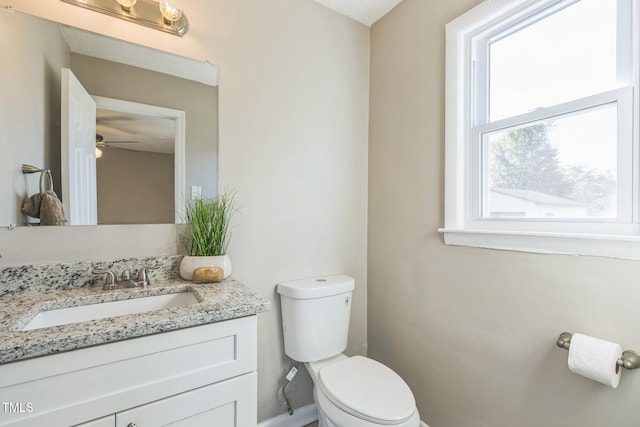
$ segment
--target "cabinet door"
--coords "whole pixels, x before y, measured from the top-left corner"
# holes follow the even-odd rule
[[[115,415],[110,415],[110,416],[98,419],[77,425],[73,427],[114,427],[115,425]]]
[[[116,427],[129,427],[134,425],[138,427],[155,427],[160,426],[183,427],[255,427],[257,423],[257,374],[253,372],[241,376],[183,393],[145,405],[130,409],[116,414]]]

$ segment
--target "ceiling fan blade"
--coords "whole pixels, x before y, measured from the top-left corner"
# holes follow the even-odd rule
[[[104,149],[112,149],[128,151],[135,152],[141,152],[140,150],[136,150],[129,148],[122,147],[110,145],[109,144],[99,143],[98,145],[97,143],[97,148]]]

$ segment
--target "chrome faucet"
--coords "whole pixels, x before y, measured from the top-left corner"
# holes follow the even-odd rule
[[[132,280],[128,269],[125,269],[120,276],[121,281],[116,281],[116,277],[112,270],[93,270],[92,273],[95,274],[105,274],[105,281],[103,286],[103,290],[109,290],[127,288],[131,288],[136,287],[137,283]]]
[[[114,289],[116,288],[116,284],[115,275],[112,271],[108,270],[94,270],[93,269],[92,274],[105,275],[105,281],[103,286],[103,290],[109,290]]]
[[[136,282],[134,282],[131,278],[130,273],[128,269],[125,269],[121,274],[121,278],[119,287],[122,288],[131,288],[136,287]]]
[[[145,287],[151,284],[148,275],[147,271],[150,270],[154,270],[159,268],[157,267],[144,267],[139,270],[135,284],[136,286],[140,286]]]

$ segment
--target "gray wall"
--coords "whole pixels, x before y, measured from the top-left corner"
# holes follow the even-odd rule
[[[102,148],[103,156],[96,161],[98,211],[98,224],[175,224],[174,191],[174,156],[170,154],[131,151],[112,148]]]
[[[10,224],[23,225],[26,218],[21,214],[20,209],[23,199],[39,191],[39,174],[23,175],[20,168],[23,163],[52,170],[57,193],[60,193],[60,68],[69,66],[69,51],[57,26],[43,21],[33,27],[25,24],[33,18],[9,12],[3,9],[0,13],[0,49],[2,56],[0,71],[0,183],[0,228]]]
[[[640,391],[640,374],[625,370],[619,388],[614,390],[568,372],[567,352],[554,346],[558,335],[565,330],[581,332],[621,343],[623,348],[640,349],[640,309],[640,263],[603,258],[534,254],[445,246],[437,228],[443,226],[444,162],[444,32],[446,23],[477,4],[478,0],[405,0],[387,16],[373,26],[371,33],[371,63],[369,181],[368,281],[368,333],[369,355],[390,365],[406,379],[416,396],[422,417],[431,427],[538,427],[637,427],[640,423],[640,407],[636,401]]]

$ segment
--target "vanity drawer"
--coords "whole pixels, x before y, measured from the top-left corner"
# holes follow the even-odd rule
[[[199,427],[205,426],[228,427],[244,427],[255,426],[257,417],[257,403],[255,397],[257,393],[257,376],[254,372],[164,399],[116,414],[116,427],[127,427],[134,424],[139,427],[148,426]]]
[[[69,426],[115,413],[256,370],[256,316],[242,318],[169,332],[23,361],[0,365],[0,402],[15,402],[29,405],[31,411],[2,413],[0,426]]]
[[[91,421],[73,426],[74,427],[114,427],[115,425],[115,416],[113,415],[111,416],[110,416]]]

